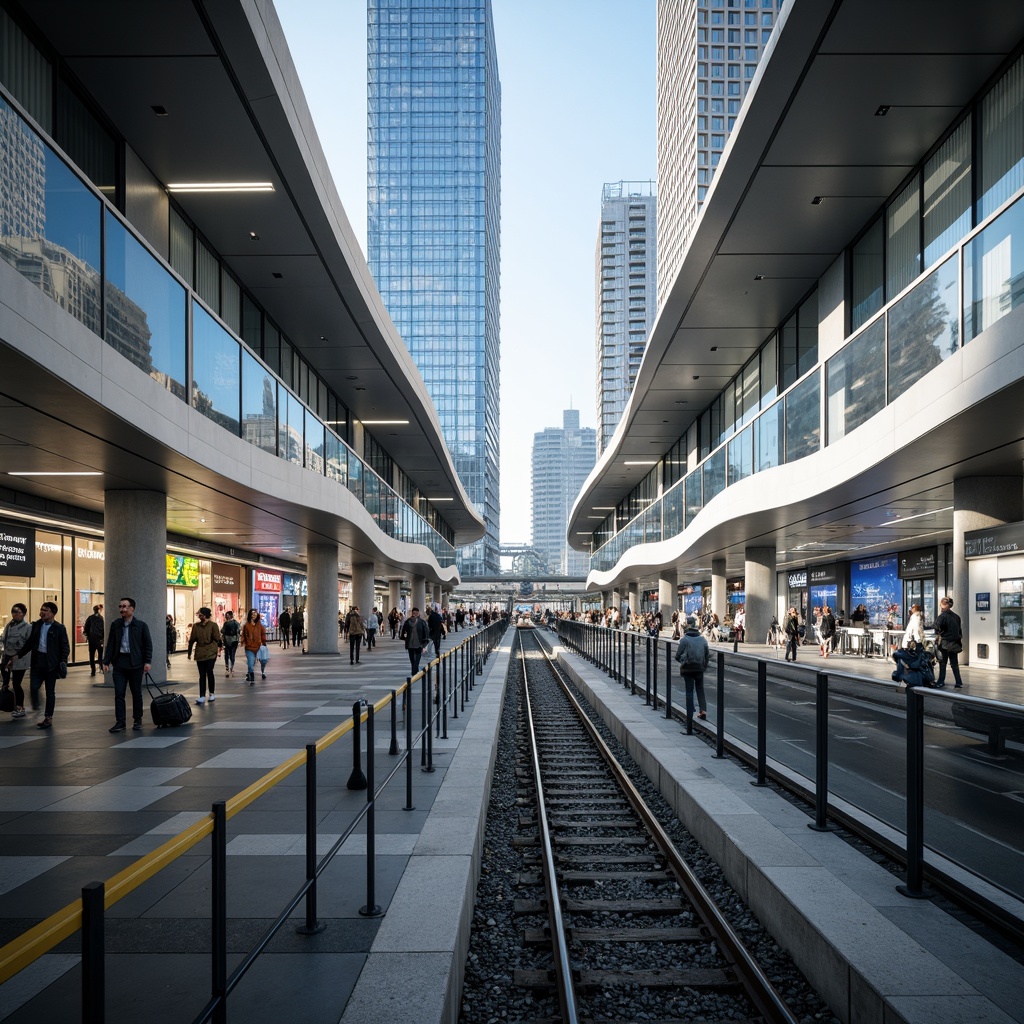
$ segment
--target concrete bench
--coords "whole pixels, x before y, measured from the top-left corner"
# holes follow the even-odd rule
[[[1024,710],[1019,711],[1005,707],[988,707],[957,701],[953,701],[952,710],[954,723],[959,727],[968,731],[984,733],[988,736],[988,748],[994,754],[1004,753],[1006,739],[1024,741]]]

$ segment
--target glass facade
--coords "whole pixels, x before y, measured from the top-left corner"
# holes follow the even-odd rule
[[[486,536],[457,554],[463,577],[499,572],[499,304],[500,93],[490,0],[461,0],[458,5],[438,0],[368,0],[368,263],[389,313],[425,380],[457,471],[473,505],[486,521]]]

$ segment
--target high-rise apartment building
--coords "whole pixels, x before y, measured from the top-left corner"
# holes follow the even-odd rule
[[[563,410],[563,428],[548,428],[534,434],[532,457],[532,546],[546,557],[549,572],[562,575],[585,576],[589,570],[589,553],[571,550],[567,547],[566,528],[568,516],[576,497],[596,462],[596,432],[594,428],[580,428],[578,410]]]
[[[676,277],[697,216],[784,0],[657,0],[657,119],[658,179],[662,211],[658,247],[659,308]]]
[[[459,551],[460,572],[466,577],[499,571],[499,305],[500,89],[490,0],[459,0],[458,4],[428,0],[368,0],[368,262],[381,296],[422,375],[438,413],[446,441],[466,491],[486,523],[485,538]]]
[[[622,415],[636,379],[648,336],[657,312],[657,196],[653,181],[621,181],[603,185],[601,201],[601,220],[595,255],[596,301],[597,439],[599,453],[608,444]]]

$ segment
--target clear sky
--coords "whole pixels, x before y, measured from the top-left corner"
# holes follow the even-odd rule
[[[563,408],[579,408],[582,426],[596,426],[594,263],[602,186],[606,181],[655,179],[655,0],[492,0],[502,99],[501,350],[501,541],[530,541],[530,457],[534,431],[561,426]],[[345,209],[366,254],[366,0],[276,0],[276,5],[314,121]]]

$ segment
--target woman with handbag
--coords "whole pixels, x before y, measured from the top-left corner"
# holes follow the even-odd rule
[[[11,620],[6,624],[0,637],[0,648],[2,648],[2,662],[0,662],[4,686],[12,685],[15,705],[11,713],[13,719],[25,718],[23,680],[26,672],[30,666],[31,653],[18,657],[17,652],[27,643],[33,627],[26,617],[27,609],[24,604],[16,603],[11,610]]]
[[[955,681],[954,688],[962,688],[962,681],[958,661],[958,655],[962,650],[962,623],[960,617],[952,611],[953,599],[947,596],[940,600],[940,613],[934,621],[937,641],[937,655],[939,666],[939,671],[936,687],[945,686],[945,675],[948,662]]]
[[[260,660],[262,672],[262,678],[266,679],[265,668],[268,658],[266,654],[266,630],[262,623],[259,611],[254,608],[249,611],[245,624],[242,629],[242,642],[247,661],[247,669],[246,680],[250,685],[254,685],[256,660]]]
[[[187,657],[191,659],[195,647],[195,661],[198,668],[200,694],[195,703],[199,705],[206,703],[206,691],[208,686],[210,703],[215,701],[215,685],[214,666],[223,644],[220,628],[212,618],[212,610],[208,607],[201,607],[197,613],[199,622],[193,626],[189,639]]]

